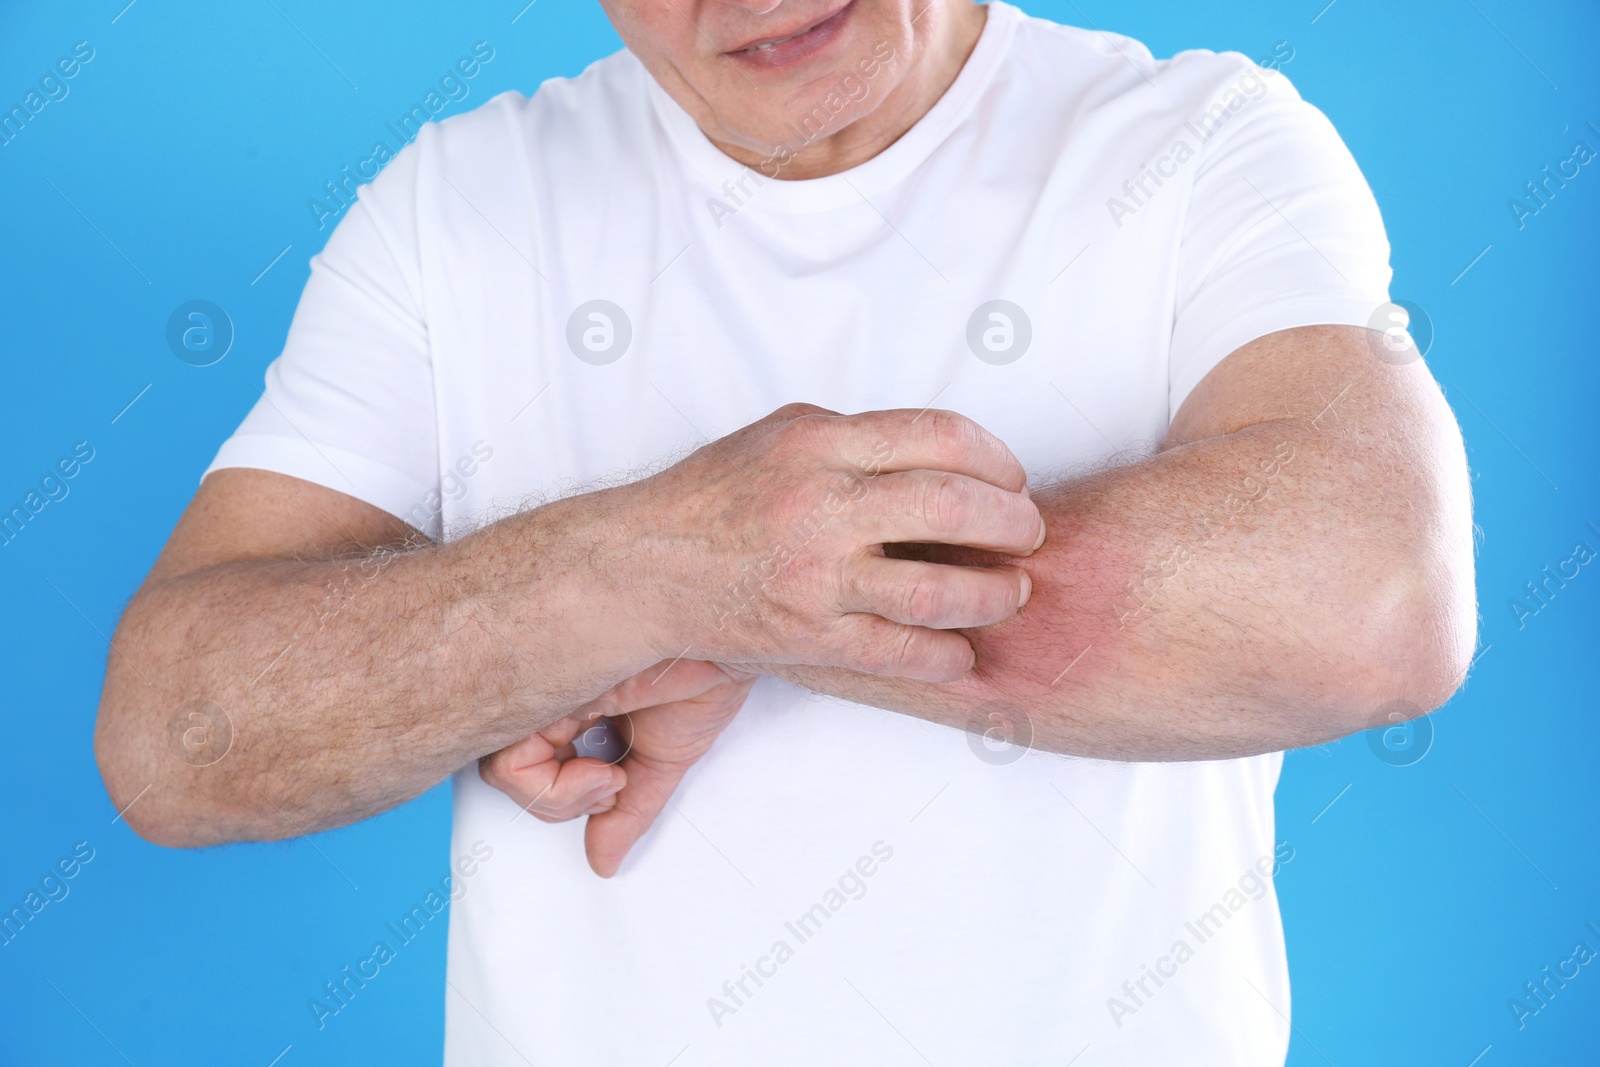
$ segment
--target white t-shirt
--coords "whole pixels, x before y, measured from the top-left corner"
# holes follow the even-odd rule
[[[950,90],[916,126],[883,153],[847,173],[806,181],[763,180],[720,153],[628,52],[428,128],[361,194],[319,257],[264,396],[212,465],[281,471],[359,497],[438,537],[544,497],[634,474],[800,399],[845,412],[935,404],[963,412],[998,434],[1038,477],[1152,451],[1190,389],[1226,354],[1270,331],[1317,323],[1365,324],[1388,295],[1388,244],[1370,191],[1332,126],[1286,82],[1236,55],[1193,51],[1159,62],[1134,40],[1044,22],[994,0],[980,41]],[[614,880],[597,879],[583,861],[582,821],[545,826],[464,768],[454,778],[454,855],[461,861],[450,922],[445,1062],[455,1065],[1009,1064],[1264,1066],[1284,1060],[1290,1000],[1280,920],[1268,873],[1293,847],[1274,840],[1273,797],[1280,756],[1183,764],[1122,764],[987,747],[959,730],[815,695],[767,677]],[[861,71],[843,92],[878,91]]]

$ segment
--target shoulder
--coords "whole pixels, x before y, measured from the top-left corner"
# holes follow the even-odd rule
[[[433,151],[447,153],[452,160],[488,156],[504,159],[508,146],[536,140],[544,150],[581,151],[584,146],[615,137],[632,136],[638,124],[648,118],[647,72],[632,54],[623,49],[597,61],[576,76],[547,79],[530,96],[514,90],[501,93],[479,107],[436,124],[431,136]]]
[[[529,96],[515,90],[504,91],[473,109],[423,126],[413,141],[393,155],[373,181],[361,188],[361,198],[371,209],[399,226],[420,215],[426,217],[466,197],[473,208],[499,220],[499,211],[524,211],[529,187],[547,187],[587,176],[592,180],[626,167],[648,135],[651,111],[644,67],[625,49],[597,61],[576,76],[548,79]]]
[[[1157,58],[1145,44],[1132,37],[1097,29],[1065,25],[1013,10],[1017,25],[1012,50],[1012,71],[1033,90],[1070,103],[1074,118],[1107,117],[1129,131],[1146,121],[1161,127],[1216,116],[1219,105],[1230,119],[1245,111],[1295,111],[1306,106],[1281,68],[1294,59],[1294,49],[1284,41],[1256,59],[1236,51],[1186,50],[1167,58]]]

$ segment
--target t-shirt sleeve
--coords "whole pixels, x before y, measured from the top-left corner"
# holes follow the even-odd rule
[[[1174,327],[1169,359],[1170,414],[1175,414],[1192,389],[1225,357],[1248,342],[1276,331],[1308,325],[1366,325],[1389,297],[1389,245],[1377,204],[1353,157],[1325,115],[1302,99],[1282,74],[1255,72],[1255,80],[1235,72],[1216,101],[1220,107],[1241,98],[1237,116],[1223,124],[1202,150],[1180,245]],[[1257,84],[1266,86],[1256,100],[1239,91]]]
[[[363,186],[320,254],[311,260],[311,274],[299,302],[282,352],[267,368],[262,396],[205,472],[244,466],[289,475],[351,495],[405,520],[435,539],[440,535],[437,509],[425,504],[438,499],[439,476],[436,407],[428,331],[424,316],[417,248],[416,166],[426,135],[402,151],[371,184]]]

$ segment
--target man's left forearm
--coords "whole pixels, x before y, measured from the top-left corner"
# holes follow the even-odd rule
[[[1470,506],[1464,455],[1453,417],[1421,364],[1393,368],[1370,359],[1360,332],[1325,328],[1318,343],[1332,348],[1311,361],[1309,395],[1289,413],[1219,434],[1227,421],[1176,426],[1165,450],[1141,461],[1057,484],[1034,494],[1051,532],[1034,557],[1017,560],[934,546],[915,550],[936,561],[1019,565],[1031,574],[1034,595],[1016,618],[969,634],[978,666],[956,684],[912,683],[839,670],[798,667],[764,668],[817,691],[980,732],[997,728],[1011,740],[1051,751],[1122,760],[1183,760],[1225,758],[1320,743],[1384,720],[1432,710],[1460,685],[1475,641]],[[1261,341],[1255,359],[1275,357],[1274,347],[1305,343],[1304,330]]]

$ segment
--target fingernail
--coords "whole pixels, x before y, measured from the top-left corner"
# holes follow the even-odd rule
[[[1047,534],[1047,527],[1041,520],[1041,526],[1037,541],[1033,547],[1033,551],[1037,551],[1044,544]]]
[[[1032,584],[1031,579],[1027,572],[1021,572],[1021,588],[1018,606],[1019,610],[1028,603],[1031,596]]]

